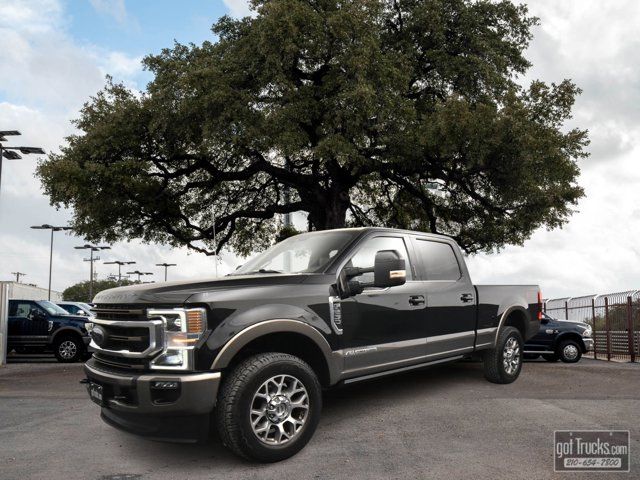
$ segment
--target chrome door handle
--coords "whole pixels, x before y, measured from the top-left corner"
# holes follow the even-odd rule
[[[462,302],[467,303],[473,301],[474,298],[472,294],[468,293],[463,293],[460,298]]]
[[[424,305],[425,303],[425,297],[422,295],[413,295],[409,297],[409,304],[413,306]]]

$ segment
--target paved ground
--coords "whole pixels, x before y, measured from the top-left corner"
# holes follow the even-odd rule
[[[417,478],[485,479],[519,478],[526,479],[577,478],[575,474],[553,474],[552,439],[554,429],[631,429],[631,475],[612,474],[609,478],[639,478],[640,467],[640,365],[616,364],[586,359],[576,365],[527,362],[518,382],[501,387],[484,381],[479,364],[461,363],[420,371],[327,392],[321,424],[309,445],[298,456],[280,463],[266,466],[247,463],[228,453],[216,439],[201,445],[164,444],[142,439],[115,430],[102,423],[78,380],[82,377],[81,365],[66,366],[55,363],[13,363],[0,369],[0,479],[196,479],[203,478],[246,479]],[[590,473],[589,479],[606,477]]]

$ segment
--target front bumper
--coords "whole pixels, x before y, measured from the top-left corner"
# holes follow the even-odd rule
[[[84,370],[89,382],[102,386],[103,397],[102,408],[102,418],[111,425],[126,431],[163,440],[180,441],[198,440],[207,434],[209,414],[214,408],[221,377],[220,372],[193,373],[157,373],[131,374],[114,371],[97,365],[93,359],[85,363]],[[178,382],[178,388],[168,390],[155,388],[155,382]]]
[[[583,336],[583,342],[585,347],[585,351],[582,353],[586,353],[589,352],[593,350],[594,342],[593,338],[584,338]]]

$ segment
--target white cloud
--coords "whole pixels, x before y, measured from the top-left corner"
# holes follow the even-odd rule
[[[256,14],[250,8],[248,0],[223,0],[225,5],[229,10],[230,15],[236,17],[254,16]]]
[[[113,18],[120,24],[124,24],[128,21],[128,16],[124,0],[89,0],[93,8],[100,13],[107,15]]]

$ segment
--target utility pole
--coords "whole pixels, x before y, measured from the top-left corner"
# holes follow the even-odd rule
[[[20,283],[20,277],[28,275],[25,273],[21,272],[17,271],[19,272],[12,272],[13,275],[16,275],[16,283]]]
[[[83,260],[90,262],[90,273],[89,296],[89,304],[93,299],[94,270],[94,262],[100,259],[98,257],[94,257],[94,252],[102,250],[110,249],[110,246],[100,245],[94,245],[86,244],[82,246],[77,246],[73,248],[78,249],[86,249],[90,250],[90,258]]]
[[[121,267],[124,265],[129,265],[136,264],[136,262],[134,261],[126,261],[116,260],[114,261],[104,262],[104,264],[117,264],[118,266],[118,284],[119,282],[120,284],[122,275],[121,274]]]
[[[167,279],[167,273],[168,267],[175,266],[177,266],[177,264],[162,263],[160,264],[156,264],[156,266],[159,266],[164,267],[164,280],[166,283]]]
[[[29,228],[36,229],[47,229],[51,230],[50,247],[49,271],[48,294],[48,300],[51,300],[51,295],[52,273],[52,258],[53,248],[54,232],[59,231],[65,231],[73,229],[68,226],[53,226],[48,224],[44,224],[39,226],[32,226]]]

